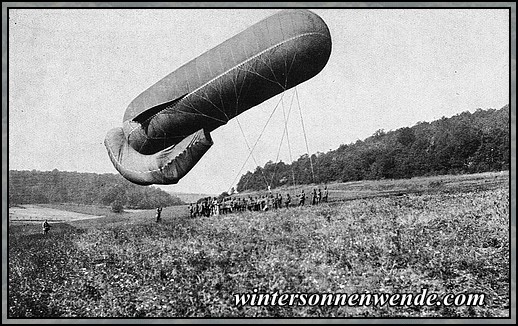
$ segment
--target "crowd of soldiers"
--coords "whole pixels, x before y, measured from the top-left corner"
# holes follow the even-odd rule
[[[199,217],[203,216],[207,217],[247,211],[267,211],[273,209],[288,208],[292,206],[304,206],[306,202],[306,195],[303,189],[297,196],[298,201],[292,205],[292,199],[288,192],[284,198],[279,192],[274,195],[270,190],[267,195],[242,197],[227,197],[219,199],[216,197],[208,197],[196,203],[190,203],[188,209],[191,218]],[[314,188],[311,194],[311,204],[315,205],[328,202],[328,194],[327,185],[323,190]],[[43,235],[47,235],[51,227],[46,219],[42,224]],[[162,207],[156,207],[156,222],[161,223],[161,219]]]
[[[297,196],[298,201],[292,204],[292,198],[288,192],[284,198],[280,192],[275,194],[271,192],[260,196],[228,197],[219,199],[216,197],[208,197],[196,203],[190,203],[188,208],[190,217],[192,218],[204,216],[207,217],[247,211],[266,211],[274,209],[287,208],[294,206],[304,206],[306,202],[306,195],[303,189]],[[311,205],[317,205],[321,203],[328,202],[328,191],[326,186],[323,191],[320,189],[314,188],[311,194]]]

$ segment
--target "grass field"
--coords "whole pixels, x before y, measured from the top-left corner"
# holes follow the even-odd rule
[[[105,217],[55,224],[48,236],[41,235],[40,225],[15,223],[9,225],[9,317],[329,317],[509,317],[509,173],[505,172],[462,176],[452,176],[399,180],[369,181],[329,185],[331,203],[264,212],[248,212],[215,217],[188,219],[185,206],[163,208],[163,224],[155,223],[153,210],[119,214],[106,212]],[[484,305],[476,307],[458,306],[369,306],[361,307],[339,306],[235,306],[233,295],[252,291],[288,293],[420,293],[423,288],[436,293],[485,293]],[[282,190],[297,193],[300,187]]]

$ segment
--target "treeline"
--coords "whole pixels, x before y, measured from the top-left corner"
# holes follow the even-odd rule
[[[156,187],[150,187],[138,186],[115,174],[104,174],[69,172],[55,170],[51,171],[9,171],[9,205],[22,204],[53,203],[73,203],[89,205],[110,205],[115,212],[123,208],[147,209],[162,206],[167,206],[184,204],[181,200]]]
[[[380,129],[367,139],[346,145],[341,145],[338,149],[323,153],[318,153],[311,156],[313,171],[311,170],[310,157],[305,154],[291,164],[269,162],[263,167],[257,167],[253,173],[249,171],[239,179],[237,191],[252,190],[264,190],[267,182],[273,188],[285,185],[317,183],[325,183],[335,181],[343,182],[370,179],[393,179],[432,175],[472,173],[507,170],[510,164],[509,139],[509,104],[500,109],[478,110],[474,113],[464,112],[449,118],[444,117],[430,123],[421,121],[412,127],[407,127],[387,132]]]

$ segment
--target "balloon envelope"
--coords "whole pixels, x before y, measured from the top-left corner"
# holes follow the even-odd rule
[[[124,115],[123,126],[109,131],[105,139],[110,159],[118,171],[127,179],[138,184],[175,184],[199,161],[212,144],[211,131],[227,123],[230,119],[276,95],[311,78],[320,72],[328,61],[331,50],[331,40],[328,28],[319,16],[307,10],[284,10],[259,22],[182,66],[156,83],[136,97],[129,105]]]

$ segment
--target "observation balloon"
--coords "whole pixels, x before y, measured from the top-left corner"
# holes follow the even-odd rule
[[[320,72],[328,61],[331,51],[331,40],[328,28],[319,16],[307,10],[284,10],[259,22],[182,66],[153,85],[136,97],[129,105],[124,114],[122,127],[115,128],[106,133],[105,144],[110,158],[115,167],[126,179],[141,185],[158,184],[175,184],[192,169],[213,144],[210,132],[227,123],[230,119],[270,98],[311,78]]]

